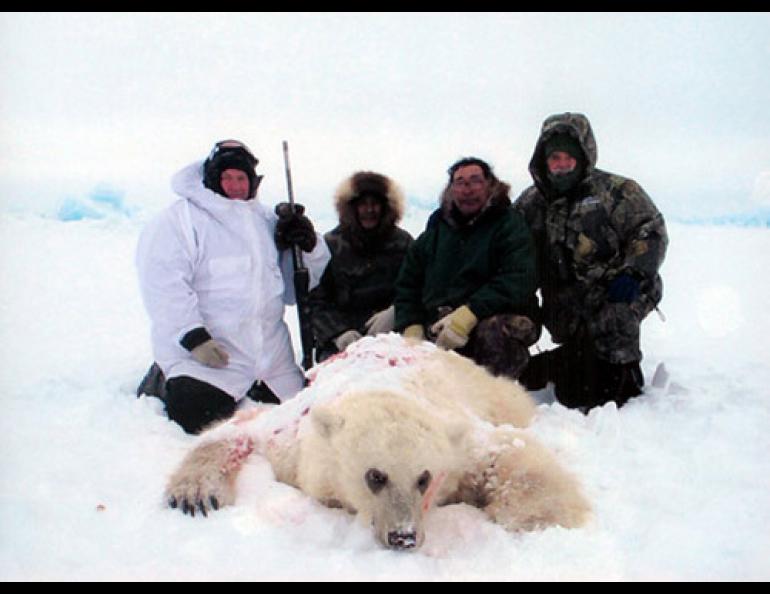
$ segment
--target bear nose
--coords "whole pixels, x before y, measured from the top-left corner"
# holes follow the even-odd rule
[[[393,531],[388,533],[388,543],[390,547],[397,549],[408,549],[416,547],[416,532],[412,531],[408,532]]]

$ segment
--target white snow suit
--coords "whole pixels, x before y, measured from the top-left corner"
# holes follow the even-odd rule
[[[279,254],[274,242],[276,215],[255,199],[245,201],[228,199],[202,185],[202,162],[196,162],[178,172],[172,179],[172,188],[181,198],[153,219],[142,232],[138,245],[136,260],[142,297],[152,324],[153,355],[167,378],[186,375],[216,386],[239,402],[256,380],[263,380],[282,401],[292,397],[303,387],[303,374],[296,362],[288,328],[283,319],[285,304],[295,304],[291,255],[289,249]],[[209,368],[196,361],[179,342],[187,333],[202,326],[229,353],[229,364],[223,369]],[[330,258],[325,241],[319,234],[313,252],[302,254],[310,275],[310,288],[316,286]]]

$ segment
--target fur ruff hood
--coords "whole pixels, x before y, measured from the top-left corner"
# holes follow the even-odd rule
[[[466,225],[472,225],[476,222],[489,214],[494,216],[508,209],[512,203],[510,197],[510,185],[497,179],[494,179],[489,191],[490,197],[488,201],[481,211],[470,220],[466,222]],[[454,227],[459,226],[452,214],[452,210],[453,200],[451,192],[451,186],[447,185],[441,196],[441,205],[439,211],[443,219],[449,224]]]
[[[358,222],[353,202],[358,198],[364,195],[371,194],[382,196],[385,200],[385,207],[383,213],[383,219],[380,229],[384,232],[391,231],[403,217],[405,208],[405,197],[400,187],[391,179],[384,175],[369,171],[358,171],[343,181],[337,189],[334,196],[334,204],[339,216],[340,227],[357,235],[363,232]]]

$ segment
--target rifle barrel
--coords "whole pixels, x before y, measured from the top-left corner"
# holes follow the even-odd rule
[[[292,251],[294,270],[294,284],[302,351],[302,367],[306,372],[313,364],[313,352],[314,340],[312,331],[311,316],[309,301],[309,270],[304,266],[301,247],[294,245]],[[283,140],[283,148],[288,197],[292,212],[294,209],[294,198],[288,150],[288,142]]]
[[[295,203],[294,198],[293,188],[291,174],[289,156],[288,143],[285,139],[282,144],[283,145],[283,149],[287,186],[289,202],[293,209]]]

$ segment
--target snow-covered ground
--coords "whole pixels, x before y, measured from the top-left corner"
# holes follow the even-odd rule
[[[591,524],[580,530],[553,529],[513,535],[488,521],[480,511],[467,506],[450,506],[432,511],[423,549],[406,554],[381,549],[367,528],[342,511],[326,509],[290,487],[273,481],[269,465],[257,458],[246,464],[237,505],[208,516],[191,518],[165,507],[162,494],[166,478],[195,440],[165,418],[158,400],[134,397],[134,388],[150,362],[148,323],[140,301],[133,264],[134,247],[143,221],[135,216],[64,222],[31,214],[0,216],[0,580],[573,580],[766,580],[770,578],[770,289],[766,259],[770,246],[770,229],[669,225],[671,245],[663,273],[666,290],[662,306],[665,322],[654,312],[643,325],[643,369],[649,382],[661,362],[670,377],[619,411],[611,404],[585,415],[549,402],[545,392],[532,431],[555,451],[581,480],[595,511]],[[412,217],[410,231],[418,232],[425,218]]]

